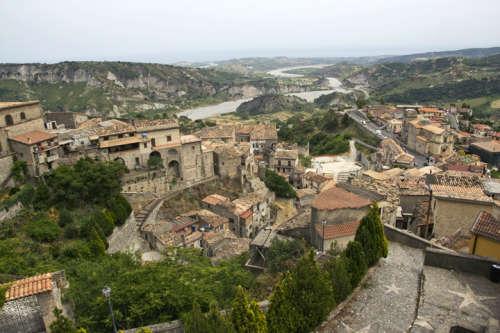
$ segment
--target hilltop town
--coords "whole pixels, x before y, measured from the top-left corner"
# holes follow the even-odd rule
[[[497,179],[500,162],[500,134],[487,125],[470,122],[471,109],[465,106],[445,108],[416,105],[373,105],[350,109],[331,109],[326,112],[375,138],[376,146],[351,137],[346,153],[311,155],[309,142],[304,145],[279,139],[284,135],[281,127],[269,121],[215,119],[215,123],[199,128],[182,129],[178,119],[128,119],[93,117],[77,112],[45,112],[38,101],[0,102],[1,182],[3,189],[25,187],[21,178],[43,183],[61,168],[77,166],[83,158],[92,163],[112,163],[123,169],[119,174],[120,194],[130,205],[131,213],[105,233],[106,254],[126,253],[136,255],[142,264],[162,262],[173,249],[198,249],[214,266],[235,258],[244,258],[243,268],[256,274],[268,274],[276,246],[301,241],[306,248],[313,248],[316,261],[328,261],[336,253],[349,252],[367,216],[376,216],[390,242],[388,257],[368,271],[366,279],[372,279],[373,286],[355,292],[319,326],[318,330],[349,332],[373,325],[380,331],[410,330],[414,332],[444,331],[456,326],[493,331],[498,328],[500,298],[477,297],[471,305],[461,302],[459,310],[472,317],[462,320],[459,315],[440,320],[432,299],[440,296],[438,288],[449,268],[461,272],[444,283],[467,281],[467,293],[478,287],[482,296],[498,294],[500,288],[481,276],[487,275],[487,265],[500,261],[500,183]],[[48,327],[57,319],[52,310],[58,306],[70,317],[71,306],[63,304],[59,294],[67,287],[64,271],[49,272],[17,281],[8,287],[6,303],[0,315],[0,324],[9,332],[19,325],[15,309],[28,297],[47,297],[39,314],[33,314],[32,324]],[[356,312],[363,297],[374,297],[380,293],[394,296],[402,306],[417,307],[417,316],[386,314],[384,320],[361,319],[339,309],[344,307]],[[0,220],[6,225],[29,208],[20,195],[11,191],[4,200]],[[441,305],[455,310],[455,300],[449,299]],[[35,282],[41,281],[49,287],[25,287]],[[373,313],[380,303],[367,303]],[[380,285],[381,275],[390,279]],[[379,290],[392,281],[388,291]],[[457,286],[451,294],[462,295]],[[402,290],[412,294],[401,298]]]

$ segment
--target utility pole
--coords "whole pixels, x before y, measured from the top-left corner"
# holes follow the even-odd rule
[[[116,333],[117,333],[117,329],[114,315],[112,307],[111,298],[110,300],[111,292],[111,288],[107,286],[105,286],[102,290],[102,292],[105,298],[107,299],[110,313],[111,315],[113,328],[113,332]]]

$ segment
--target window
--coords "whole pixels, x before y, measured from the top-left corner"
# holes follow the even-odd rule
[[[135,160],[136,165],[140,165],[140,161],[139,157],[136,157]]]
[[[281,160],[278,160],[278,166],[281,166]]]
[[[9,126],[14,124],[13,119],[11,115],[6,115],[5,118],[5,122],[6,126]]]
[[[144,148],[147,148],[148,147],[147,143],[148,142],[144,143]]]
[[[172,141],[172,137],[170,135],[167,135],[166,139],[167,137],[167,142],[168,142]]]
[[[123,138],[123,134],[119,134],[118,137],[119,138]]]
[[[152,138],[151,141],[152,148],[153,147],[157,146],[156,145],[155,140],[155,138]]]
[[[21,112],[20,114],[20,118],[21,120],[25,120],[26,118],[26,116],[24,112]]]
[[[288,161],[288,166],[291,166],[291,161]]]
[[[195,146],[190,147],[193,149],[191,150],[195,150]]]
[[[109,136],[104,136],[103,139],[105,141],[107,141],[109,138]]]

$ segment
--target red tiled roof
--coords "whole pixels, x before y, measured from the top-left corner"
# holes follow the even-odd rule
[[[249,209],[245,211],[239,215],[241,218],[245,219],[249,218],[252,214],[252,210],[250,209]]]
[[[28,145],[31,145],[55,138],[58,135],[51,133],[48,132],[37,130],[15,136],[9,139]]]
[[[347,208],[361,208],[370,205],[371,201],[363,197],[362,197],[338,187],[332,187],[317,195],[315,199],[313,200],[312,205],[314,208],[322,210],[331,210]]]
[[[314,226],[318,235],[324,239],[333,239],[342,237],[355,235],[355,234],[360,223],[360,221],[354,221],[350,222],[337,224],[328,224],[324,226],[324,237],[323,234],[323,225],[319,223]]]
[[[210,205],[216,205],[225,202],[229,202],[229,198],[226,197],[215,193],[213,194],[211,194],[205,197],[202,201]]]
[[[500,221],[496,220],[494,216],[489,213],[485,211],[481,211],[478,215],[474,224],[471,230],[472,233],[478,235],[493,239],[500,242]]]
[[[39,275],[24,279],[19,280],[14,282],[10,288],[6,293],[5,297],[6,301],[9,301],[30,296],[50,291],[52,290],[52,275],[50,272],[45,274]]]

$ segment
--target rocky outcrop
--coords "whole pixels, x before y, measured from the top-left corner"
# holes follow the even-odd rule
[[[202,101],[206,99],[215,99],[224,100],[253,97],[264,94],[299,92],[317,88],[315,84],[285,83],[281,80],[270,78],[265,79],[222,72],[214,69],[200,69],[158,64],[111,62],[65,62],[54,64],[0,64],[0,99],[5,100],[40,99],[45,109],[52,110],[64,109],[92,113],[108,114],[112,112],[123,113],[129,111],[140,112],[144,110],[157,109],[156,105],[162,105],[161,110],[188,107],[192,101]]]
[[[237,108],[236,112],[242,114],[249,115],[266,114],[284,111],[302,111],[313,110],[313,105],[304,100],[296,96],[274,95],[264,95],[255,98],[247,102],[243,103]]]

